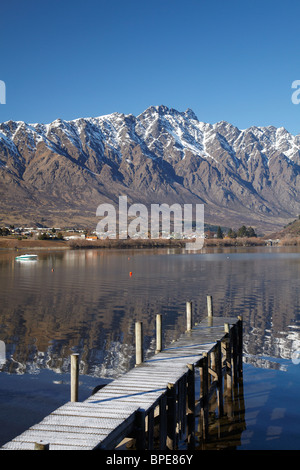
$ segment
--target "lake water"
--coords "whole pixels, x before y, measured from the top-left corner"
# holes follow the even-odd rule
[[[70,399],[70,353],[80,353],[80,400],[85,399],[99,383],[105,383],[134,366],[134,326],[136,321],[143,321],[146,358],[155,352],[155,315],[160,312],[163,317],[163,341],[165,346],[186,330],[185,304],[188,299],[193,301],[195,322],[206,316],[206,295],[213,295],[214,315],[229,316],[243,315],[244,324],[244,406],[243,424],[238,423],[235,434],[224,440],[226,446],[238,449],[298,449],[300,432],[300,365],[297,351],[300,351],[300,298],[299,294],[300,250],[295,247],[206,249],[197,254],[172,249],[116,250],[38,251],[38,261],[16,262],[16,252],[0,252],[0,339],[6,345],[6,362],[0,368],[0,446]]]

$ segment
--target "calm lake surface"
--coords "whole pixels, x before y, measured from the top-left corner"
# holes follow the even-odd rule
[[[37,422],[54,409],[68,401],[70,396],[70,353],[80,353],[80,400],[87,398],[96,385],[107,382],[134,366],[134,326],[136,321],[143,321],[146,358],[155,352],[155,317],[157,313],[163,314],[164,343],[165,347],[185,331],[185,304],[188,299],[193,301],[195,321],[199,321],[206,316],[206,295],[213,295],[214,315],[229,316],[244,315],[244,397],[245,411],[242,424],[238,424],[225,445],[238,449],[300,449],[300,443],[300,348],[300,298],[299,294],[300,250],[295,247],[207,249],[197,255],[174,249],[123,250],[37,251],[38,261],[20,262],[15,261],[16,252],[0,252],[0,340],[6,344],[6,361],[0,368],[0,446]]]

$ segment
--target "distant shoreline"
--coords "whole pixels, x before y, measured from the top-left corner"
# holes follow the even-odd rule
[[[40,240],[24,239],[20,240],[12,238],[0,238],[0,250],[65,250],[106,248],[109,249],[124,249],[129,248],[133,249],[146,248],[185,248],[186,244],[189,240],[175,239],[149,239],[105,240],[96,240],[90,241],[81,239],[69,240]],[[254,238],[241,238],[231,239],[227,238],[221,239],[205,239],[204,243],[204,247],[237,247],[266,246],[272,244],[264,238]],[[277,241],[275,246],[300,246],[300,237],[286,238]]]

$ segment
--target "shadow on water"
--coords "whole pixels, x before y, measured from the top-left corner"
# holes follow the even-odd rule
[[[210,403],[209,412],[208,438],[204,439],[201,429],[196,433],[196,450],[236,450],[241,446],[242,434],[246,428],[244,390],[243,381],[241,378],[239,385],[233,389],[232,393],[228,392],[224,392],[224,412],[223,416],[219,416],[218,413],[217,397],[215,395]],[[202,427],[201,426],[198,419],[198,428]]]

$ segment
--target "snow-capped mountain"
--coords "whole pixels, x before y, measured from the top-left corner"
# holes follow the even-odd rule
[[[294,136],[283,128],[267,127],[252,127],[242,130],[224,121],[213,124],[200,122],[191,109],[182,112],[162,106],[151,106],[137,117],[118,113],[92,118],[82,118],[71,121],[56,120],[49,124],[29,124],[11,121],[0,124],[0,177],[1,223],[31,223],[38,222],[50,225],[96,225],[96,209],[101,202],[117,202],[120,195],[127,195],[129,203],[205,203],[205,221],[235,227],[245,224],[265,230],[279,228],[300,213],[300,135]]]

